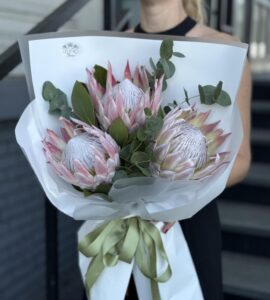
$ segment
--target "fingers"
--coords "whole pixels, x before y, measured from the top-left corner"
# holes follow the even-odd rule
[[[162,232],[166,234],[173,226],[175,223],[176,222],[168,223],[166,222],[162,229]]]

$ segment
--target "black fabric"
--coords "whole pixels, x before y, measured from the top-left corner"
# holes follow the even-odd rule
[[[196,25],[196,21],[194,20],[190,17],[186,17],[183,21],[174,27],[166,31],[160,32],[155,32],[155,34],[175,35],[184,36]],[[139,33],[149,33],[142,28],[140,24],[139,24],[135,27],[134,32]]]
[[[201,286],[205,300],[219,300],[223,299],[222,290],[221,252],[221,229],[216,200],[214,200],[190,219],[186,220],[180,222],[183,231],[191,253]],[[163,32],[159,32],[159,34],[172,35],[179,35],[184,36],[196,25],[195,21],[188,16],[185,20],[173,28]],[[140,33],[146,33],[141,27],[140,25],[137,25],[134,31]],[[186,299],[178,299],[182,300]]]

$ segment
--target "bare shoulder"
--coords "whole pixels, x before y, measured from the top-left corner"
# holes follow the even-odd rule
[[[214,39],[219,41],[236,42],[240,42],[240,39],[237,37],[226,33],[220,32],[208,26],[201,24],[197,24],[188,34],[187,36],[192,37],[200,37],[208,39]]]

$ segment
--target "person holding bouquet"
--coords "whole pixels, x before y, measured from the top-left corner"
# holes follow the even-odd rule
[[[205,16],[203,4],[203,0],[141,0],[140,23],[134,29],[130,30],[136,33],[142,33],[157,34],[203,38],[215,40],[227,43],[234,41],[239,41],[236,37],[220,32],[209,27],[204,24]],[[180,222],[192,256],[204,296],[205,300],[215,300],[222,299],[221,247],[221,230],[216,201],[213,201],[191,218]],[[242,120],[244,132],[244,137],[239,151],[229,178],[227,184],[227,188],[242,181],[245,177],[249,169],[251,160],[250,139],[250,113],[251,91],[251,77],[248,62],[246,64],[238,94],[237,102],[240,112]],[[163,228],[163,232],[167,232],[173,225],[173,223],[167,223]]]

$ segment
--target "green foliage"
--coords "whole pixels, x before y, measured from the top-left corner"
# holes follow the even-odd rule
[[[134,152],[131,157],[131,163],[139,165],[139,164],[144,165],[150,162],[150,158],[148,154],[146,152],[140,151],[136,151],[138,152]]]
[[[188,93],[186,89],[184,87],[185,101],[188,105],[190,105]]]
[[[103,67],[99,65],[95,65],[94,68],[94,77],[100,85],[104,87],[104,88],[106,87],[107,75],[107,69],[106,69]]]
[[[222,84],[221,80],[217,85],[218,86],[207,85],[203,86],[199,85],[198,90],[199,88],[199,92],[201,103],[207,105],[218,104],[222,106],[227,106],[231,105],[231,99],[228,93],[222,89],[223,82]]]
[[[109,192],[111,188],[112,184],[108,183],[103,183],[101,184],[96,188],[95,193],[99,193],[108,195]]]
[[[148,136],[147,135],[145,132],[146,131],[142,128],[139,128],[137,132],[137,138],[138,140],[143,142],[146,141]]]
[[[69,107],[66,94],[62,91],[54,86],[52,82],[48,81],[45,81],[43,85],[42,91],[42,95],[44,99],[44,100],[49,102],[49,113],[62,116],[68,119],[70,117],[72,109]]]
[[[136,131],[130,134],[127,139],[120,151],[121,167],[117,172],[115,176],[114,180],[121,178],[139,176],[151,176],[150,167],[150,163],[155,160],[153,152],[152,147],[154,140],[160,131],[163,125],[163,116],[153,116],[150,109],[145,109],[145,115],[146,117],[145,124]],[[160,114],[164,115],[162,108]]]
[[[73,109],[76,116],[78,117],[84,122],[90,125],[96,125],[96,120],[94,106],[91,97],[83,83],[76,81],[74,85],[71,98],[72,100]]]
[[[180,58],[184,58],[185,56],[185,55],[179,52],[173,52],[173,56],[175,56]]]
[[[173,53],[173,40],[171,39],[166,39],[162,41],[160,49],[160,57],[166,60],[168,60],[172,57]]]
[[[121,118],[117,118],[110,126],[108,129],[109,134],[111,135],[118,144],[120,146],[122,146],[127,142],[128,138],[128,129]]]
[[[144,131],[148,138],[149,139],[155,139],[158,134],[160,131],[163,125],[163,121],[161,118],[157,117],[151,117],[147,119],[146,120],[144,127]]]
[[[151,117],[152,116],[152,112],[149,108],[145,108],[144,111],[144,112],[147,117]]]
[[[121,179],[129,177],[128,176],[126,171],[121,169],[117,170],[116,170],[115,174],[112,180],[113,184],[116,180]]]
[[[175,73],[176,68],[174,64],[170,60],[174,56],[180,58],[186,57],[182,54],[183,53],[173,51],[173,46],[174,44],[172,39],[166,39],[162,41],[160,48],[160,57],[156,64],[154,62],[152,58],[149,59],[152,72],[147,71],[148,81],[149,79],[149,84],[152,89],[154,88],[155,79],[159,79],[164,75],[162,91],[166,90],[167,86],[167,80],[172,77]]]

